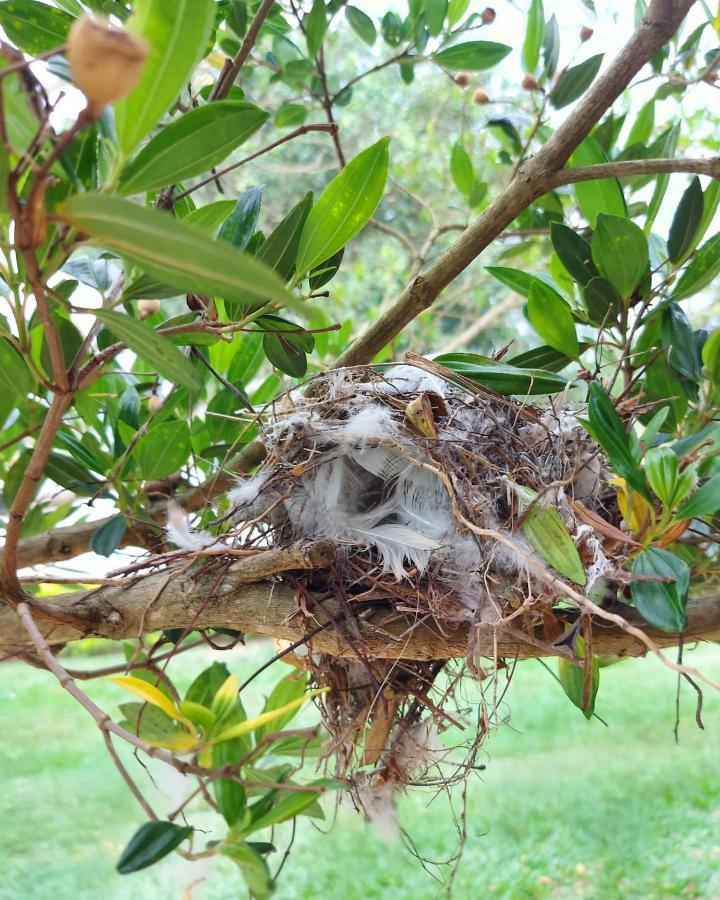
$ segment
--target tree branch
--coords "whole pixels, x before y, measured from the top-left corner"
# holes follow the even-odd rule
[[[410,322],[433,303],[443,289],[478,257],[483,250],[502,233],[515,218],[535,200],[552,187],[552,179],[566,163],[572,153],[645,64],[673,34],[695,0],[652,0],[645,17],[636,31],[603,75],[599,77],[543,147],[523,165],[504,191],[425,272],[412,279],[391,308],[376,320],[337,360],[337,366],[366,364]]]
[[[210,100],[216,100],[225,98],[229,92],[242,66],[247,59],[257,39],[260,30],[268,16],[276,0],[263,0],[250,25],[239,50],[233,60],[228,59],[210,95]]]
[[[323,626],[310,642],[315,651],[354,658],[358,641],[354,631],[346,637],[337,623],[344,621],[340,599],[319,597],[306,615],[299,607],[293,590],[285,583],[269,581],[247,581],[260,565],[275,570],[321,567],[327,564],[327,549],[321,541],[303,550],[275,550],[232,564],[209,601],[204,602],[218,581],[218,570],[191,572],[186,565],[170,573],[166,570],[128,583],[125,587],[109,586],[96,590],[75,592],[53,598],[64,616],[87,624],[83,626],[49,622],[43,612],[34,613],[45,640],[54,645],[90,635],[114,639],[137,637],[139,632],[185,627],[192,619],[197,630],[222,627],[294,641]],[[412,615],[400,615],[385,603],[362,604],[367,613],[356,620],[364,650],[371,657],[428,660],[467,656],[470,639],[476,655],[527,658],[550,655],[541,630],[528,634],[508,628],[495,628],[491,625],[469,626],[466,622],[453,628],[444,622],[440,628],[431,623],[418,626]],[[593,652],[601,655],[638,656],[648,653],[646,644],[614,623],[596,618],[593,633]],[[720,593],[688,604],[688,627],[682,636],[683,641],[720,640]],[[0,608],[0,653],[11,656],[28,650],[26,629],[12,608]],[[678,645],[681,635],[658,631],[642,623],[631,608],[622,606],[622,615],[660,648]]]
[[[565,168],[549,175],[546,180],[548,190],[564,185],[592,180],[613,177],[628,177],[642,175],[685,173],[710,176],[715,179],[720,179],[720,157],[705,159],[678,159],[668,158],[612,162],[577,168]]]

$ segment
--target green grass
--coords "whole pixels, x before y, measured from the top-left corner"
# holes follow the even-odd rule
[[[484,746],[486,768],[468,790],[467,844],[455,882],[455,897],[643,898],[720,896],[720,757],[717,737],[720,726],[720,699],[707,689],[704,712],[706,732],[694,728],[694,693],[684,690],[679,747],[673,740],[675,677],[653,660],[630,662],[604,670],[596,709],[609,725],[585,721],[545,670],[534,661],[519,666],[507,698],[509,721]],[[230,863],[190,864],[174,856],[148,871],[121,878],[113,870],[118,854],[143,817],[108,757],[95,725],[48,674],[13,663],[0,670],[0,900],[132,900],[181,898],[184,885],[203,878],[192,893],[195,900],[222,900],[244,896],[242,885]],[[411,898],[421,900],[442,897],[443,890],[400,843],[387,844],[351,810],[343,808],[329,835],[304,818],[277,893],[279,900],[298,898]],[[401,821],[425,858],[441,859],[453,854],[457,844],[446,797],[418,791],[402,800]],[[159,810],[169,810],[180,800],[180,777],[153,764],[156,788],[126,752],[122,753]],[[263,643],[225,657],[239,676],[271,651]],[[687,656],[693,664],[719,679],[720,663],[716,647]],[[86,683],[92,696],[114,712],[121,692],[108,683]],[[185,683],[210,660],[207,651],[184,656],[178,681]],[[192,823],[212,827],[212,820],[199,810]],[[72,665],[105,665],[105,656]]]

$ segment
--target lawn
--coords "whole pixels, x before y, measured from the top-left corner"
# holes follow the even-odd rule
[[[595,898],[720,897],[720,698],[706,691],[703,733],[694,726],[694,693],[683,689],[680,745],[673,740],[675,675],[653,660],[632,661],[603,670],[596,710],[607,723],[585,721],[544,668],[534,661],[520,665],[507,699],[510,721],[485,744],[487,769],[472,781],[468,794],[467,847],[455,881],[455,898],[526,897]],[[122,877],[114,872],[114,860],[143,817],[109,759],[93,723],[48,674],[12,663],[0,668],[0,900],[136,900],[192,897],[196,900],[223,900],[245,896],[232,865],[225,861],[205,867],[172,857],[148,871]],[[387,843],[349,809],[343,809],[329,834],[304,818],[277,892],[279,900],[298,898],[383,898],[423,900],[443,896],[443,890],[400,843]],[[457,840],[446,798],[418,792],[401,803],[401,822],[424,857],[441,859],[453,854]],[[155,790],[138,766],[134,769],[160,809],[170,810],[181,798],[180,777],[153,767]],[[270,645],[258,643],[224,658],[239,676],[271,652]],[[714,646],[686,656],[693,664],[720,679],[720,655]],[[91,683],[89,693],[113,711],[121,697],[114,684]],[[181,682],[185,683],[211,659],[205,650],[183,656]],[[192,822],[209,827],[211,822],[200,812]],[[109,663],[105,657],[91,661],[94,666]],[[185,886],[200,879],[190,892],[183,894]]]

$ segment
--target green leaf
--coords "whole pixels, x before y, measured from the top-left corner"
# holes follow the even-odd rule
[[[430,37],[436,37],[441,34],[445,18],[448,8],[448,0],[426,0],[425,5],[425,20]]]
[[[218,690],[227,680],[231,673],[229,671],[225,663],[214,662],[200,673],[191,684],[185,695],[185,700],[196,703],[209,708]]]
[[[258,324],[271,329],[273,333],[264,333],[263,338],[263,348],[266,355],[271,364],[292,377],[299,378],[307,372],[307,363],[306,354],[312,351],[314,347],[314,339],[312,334],[298,332],[297,324],[272,316],[266,316],[258,320]],[[288,330],[287,334],[277,333]]]
[[[635,581],[631,583],[631,594],[633,602],[639,613],[647,623],[665,632],[682,632],[687,626],[686,606],[689,587],[689,569],[683,561],[673,554],[666,550],[650,547],[634,558],[632,565],[632,575],[666,577],[673,580],[663,582],[657,581]]]
[[[469,6],[470,0],[449,0],[447,16],[449,28],[452,28],[460,21],[465,14]]]
[[[556,72],[558,63],[560,46],[560,37],[558,24],[555,14],[552,14],[545,26],[545,32],[542,49],[543,53],[543,76],[548,79],[552,79]]]
[[[296,304],[295,298],[288,292],[280,279],[262,264],[225,243],[214,240],[196,228],[186,225],[159,211],[144,208],[120,198],[89,193],[72,197],[57,208],[57,213],[80,230],[88,233],[95,242],[134,262],[159,281],[177,286],[179,291],[222,297],[226,300],[247,304],[248,295],[253,298],[253,306],[258,307],[270,299],[282,304]]]
[[[258,130],[268,117],[267,113],[250,103],[230,101],[219,101],[194,109],[174,120],[159,132],[126,168],[118,186],[118,193],[125,195],[151,191],[209,171]]]
[[[521,368],[530,368],[543,369],[549,372],[559,372],[574,360],[547,345],[542,345],[507,359],[507,364]],[[581,354],[590,345],[581,342],[580,347]]]
[[[367,44],[371,46],[375,43],[377,35],[376,28],[371,18],[364,12],[356,6],[348,5],[345,8],[345,15],[347,20],[351,27],[361,39]]]
[[[72,15],[35,0],[7,0],[0,4],[0,23],[10,42],[27,53],[34,55],[46,52],[65,43],[74,20]]]
[[[228,825],[233,828],[246,810],[246,791],[240,782],[225,778],[213,779],[213,791],[220,811]],[[215,744],[212,749],[212,769],[218,769],[228,764],[238,764],[247,753],[246,744],[240,739]],[[240,774],[236,768],[235,774]]]
[[[308,279],[308,283],[311,290],[315,291],[327,284],[337,273],[344,257],[344,252],[345,248],[341,248],[338,252],[328,259],[319,264],[310,273]]]
[[[538,282],[532,285],[529,292],[527,308],[528,318],[535,331],[549,345],[565,355],[575,359],[579,358],[579,347],[574,322],[570,308],[566,302],[557,296],[555,292]]]
[[[646,476],[652,490],[666,507],[672,508],[679,473],[678,460],[676,456],[667,445],[648,449],[645,456],[645,470]]]
[[[115,120],[118,144],[121,152],[127,156],[152,129],[176,100],[207,48],[215,18],[215,3],[211,0],[134,0],[132,14],[127,23],[126,27],[143,38],[149,46],[149,54],[138,83],[127,97],[115,104]]]
[[[397,47],[400,44],[403,24],[398,14],[393,11],[388,11],[383,17],[381,24],[382,35],[387,44],[393,47]]]
[[[670,350],[668,360],[672,367],[685,377],[696,383],[700,380],[701,374],[700,360],[694,333],[687,317],[681,308],[677,303],[672,303],[662,311],[661,331],[662,345]]]
[[[468,153],[460,143],[456,142],[452,147],[450,163],[450,170],[453,181],[458,190],[464,195],[469,195],[473,188],[475,183],[475,175],[471,159]]]
[[[124,516],[120,514],[111,518],[93,534],[90,540],[90,549],[94,552],[105,557],[110,557],[119,546],[128,526],[128,522]]]
[[[274,687],[263,708],[263,712],[271,711],[282,707],[303,696],[307,687],[307,676],[296,672],[281,679]],[[291,709],[280,717],[275,719],[272,723],[268,723],[259,727],[255,733],[257,742],[266,734],[282,730],[297,714],[297,709]]]
[[[325,4],[324,0],[313,0],[311,11],[307,15],[304,20],[306,41],[308,50],[308,55],[312,60],[316,57],[324,39],[327,29],[327,18]]]
[[[694,239],[697,233],[703,214],[704,199],[699,179],[696,175],[684,193],[676,210],[670,229],[667,245],[669,258],[672,263],[679,263],[694,247]]]
[[[558,110],[577,100],[591,85],[601,65],[604,54],[599,54],[563,71],[549,95],[550,103]]]
[[[720,232],[705,242],[683,272],[672,293],[673,300],[678,301],[697,293],[713,281],[720,271]]]
[[[576,546],[557,509],[552,506],[543,506],[541,501],[531,505],[538,497],[537,492],[525,486],[511,484],[520,500],[520,509],[521,513],[528,509],[522,524],[522,529],[529,542],[539,555],[555,569],[577,584],[584,585],[588,579]]]
[[[664,174],[656,177],[654,190],[650,201],[644,231],[649,234],[661,205],[666,192],[669,181],[669,174]],[[674,157],[680,132],[680,124],[678,123],[666,131],[660,144],[658,156],[665,158],[670,158]]]
[[[4,396],[9,395],[13,397],[17,395],[24,397],[29,394],[32,386],[32,379],[26,363],[24,359],[6,338],[0,338],[0,390]]]
[[[649,100],[641,109],[628,135],[627,143],[627,147],[639,144],[644,146],[648,143],[651,136],[654,125],[654,100]]]
[[[215,235],[222,224],[228,217],[235,207],[235,203],[231,200],[218,200],[193,210],[181,219],[186,224],[199,228],[210,235]]]
[[[270,897],[273,891],[273,885],[267,863],[262,855],[252,846],[247,842],[240,843],[224,844],[219,851],[238,865],[252,897],[256,900],[265,900]]]
[[[551,222],[551,239],[553,247],[560,260],[571,276],[581,285],[586,285],[597,273],[593,263],[590,245],[572,229],[558,222]]]
[[[437,356],[434,361],[448,369],[500,394],[522,396],[558,393],[567,387],[567,380],[547,371],[526,367],[521,368],[496,362],[488,357],[470,353],[454,353]]]
[[[651,499],[644,477],[631,451],[628,434],[608,395],[596,381],[589,384],[588,399],[588,408],[589,428],[591,435],[606,452],[611,463],[619,475],[647,499]]]
[[[152,821],[144,824],[133,836],[120,857],[116,866],[117,871],[121,874],[127,874],[138,871],[150,866],[170,853],[193,833],[194,829],[190,826],[182,826],[166,821]]]
[[[307,107],[301,104],[295,103],[284,103],[277,111],[274,118],[274,123],[276,127],[281,128],[299,126],[306,120],[309,111]]]
[[[486,266],[486,271],[499,281],[526,298],[529,298],[531,286],[538,285],[540,290],[552,293],[560,300],[565,302],[560,294],[542,278],[520,269],[513,269],[508,267]]]
[[[471,41],[444,49],[432,56],[433,60],[439,65],[452,70],[461,70],[478,71],[490,69],[499,63],[511,52],[512,48],[503,44],[484,41]]]
[[[701,355],[706,377],[708,377],[716,386],[720,385],[720,330],[715,330],[709,337],[703,346]],[[0,373],[2,368],[0,364]]]
[[[70,366],[83,342],[83,336],[73,322],[64,316],[53,312],[51,317],[59,340],[61,355],[65,368]],[[46,336],[43,331],[43,337],[40,360],[43,368],[48,375],[53,375],[52,362],[49,347]]]
[[[597,325],[609,325],[623,308],[623,301],[616,288],[604,278],[597,277],[590,280],[583,289],[583,297],[590,321]]]
[[[253,832],[261,829],[279,824],[298,815],[317,800],[318,794],[314,792],[306,792],[294,791],[285,793],[280,801],[268,812],[252,822],[251,828]]]
[[[96,309],[91,312],[120,340],[146,362],[155,367],[159,373],[170,381],[181,384],[191,390],[198,390],[202,385],[199,375],[193,366],[177,347],[165,337],[156,333],[148,324],[125,314],[106,309]]]
[[[543,43],[545,32],[545,21],[543,4],[542,0],[532,0],[528,13],[525,35],[522,51],[522,61],[525,72],[534,73],[538,65],[540,56],[540,49]]]
[[[604,213],[621,217],[625,217],[627,212],[621,187],[616,177],[576,183],[573,187],[582,213],[588,221],[590,226],[594,228],[598,214]],[[607,157],[598,143],[591,137],[586,137],[571,156],[569,161],[570,167],[583,167],[607,162]]]
[[[278,225],[262,245],[256,258],[275,271],[284,279],[290,279],[295,270],[295,265],[301,234],[312,204],[312,194],[308,193],[286,216]]]
[[[338,251],[365,226],[376,210],[384,192],[388,169],[388,148],[389,138],[382,139],[356,156],[328,185],[309,213],[301,235],[296,269],[299,274],[303,274]]]
[[[227,25],[238,38],[242,39],[246,34],[248,22],[248,14],[247,3],[242,0],[232,0],[225,20]]]
[[[720,508],[720,473],[711,478],[704,484],[676,511],[675,519],[688,519],[710,515],[714,515]]]
[[[599,686],[599,660],[594,656],[591,662],[591,683],[589,701],[587,706],[583,707],[583,700],[585,689],[585,666],[562,658],[558,658],[558,674],[560,682],[566,694],[573,704],[581,710],[587,719],[592,718],[594,711],[596,697]],[[578,635],[575,645],[575,652],[582,660],[586,654],[584,639]]]
[[[147,480],[153,480],[165,477],[178,471],[188,460],[191,450],[191,436],[187,421],[169,421],[157,425],[141,437],[133,451],[133,455],[138,461],[143,477]]]
[[[239,250],[243,250],[247,247],[256,227],[259,216],[262,198],[262,187],[252,187],[239,196],[234,210],[226,220],[220,230],[218,236],[219,240],[229,243]]]
[[[646,235],[635,223],[626,218],[602,213],[598,215],[591,243],[593,261],[600,274],[615,287],[622,297],[626,299],[630,298],[638,284],[645,279],[649,271],[649,250]]]

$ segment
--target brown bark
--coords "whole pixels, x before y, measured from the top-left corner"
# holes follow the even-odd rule
[[[326,566],[332,550],[322,541],[307,547],[268,551],[257,558],[244,559],[230,566],[221,579],[221,568],[199,576],[185,567],[157,573],[121,586],[107,586],[96,590],[76,592],[54,598],[59,610],[87,624],[81,627],[50,622],[44,613],[35,611],[35,619],[48,643],[57,644],[92,635],[113,639],[134,638],[143,632],[185,627],[192,622],[197,629],[220,627],[296,641],[320,625],[328,625],[309,641],[313,649],[339,656],[356,656],[343,630],[343,618],[341,602],[331,598],[307,606],[307,614],[301,611],[292,589],[286,583],[250,580],[267,573]],[[519,631],[480,625],[472,636],[468,624],[455,627],[428,625],[415,626],[412,617],[392,615],[390,608],[376,607],[371,617],[356,620],[368,657],[428,660],[467,656],[470,637],[476,655],[527,658],[552,655],[548,645],[532,644],[533,639],[542,642],[542,635],[524,635]],[[720,595],[714,595],[688,604],[688,626],[682,641],[720,640]],[[638,656],[647,652],[647,646],[612,623],[597,620],[593,628],[593,653],[612,656]],[[8,607],[0,608],[0,653],[8,655],[28,649],[28,636],[17,614]],[[681,636],[662,632],[642,624],[629,608],[622,612],[660,648],[678,645]],[[346,632],[357,648],[355,630]]]

